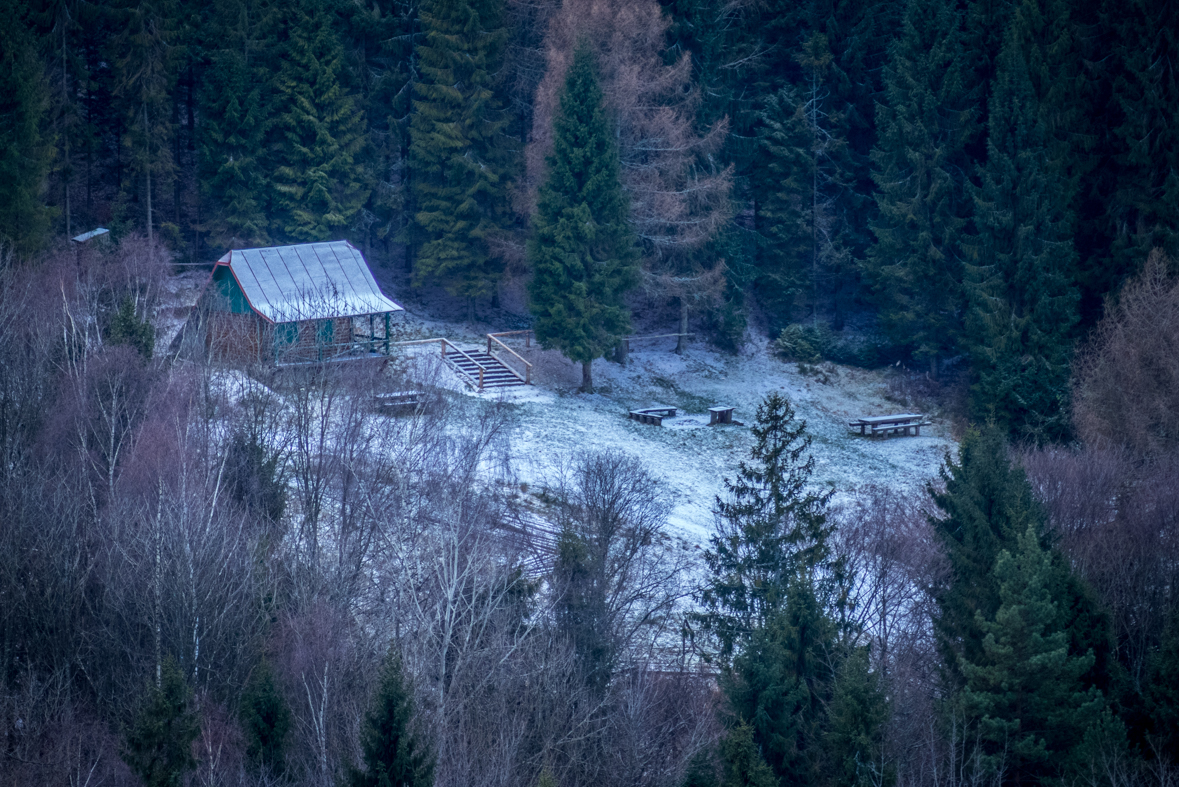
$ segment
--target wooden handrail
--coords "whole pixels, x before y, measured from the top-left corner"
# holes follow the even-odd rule
[[[526,335],[525,344],[526,348],[530,347],[531,338],[533,333],[532,329],[526,329],[524,330],[508,331],[489,334],[487,336],[501,337],[505,336]]]
[[[530,384],[531,369],[533,364],[529,362],[509,347],[497,337],[505,334],[487,334],[487,354],[492,356],[491,347],[493,341],[524,364],[525,370],[525,374],[522,376],[517,372],[505,363],[504,367],[526,383]]]
[[[441,347],[441,356],[445,358],[448,344],[454,350],[473,364],[478,368],[479,372],[477,380],[459,368],[457,370],[473,382],[477,384],[477,390],[482,391],[484,387],[484,377],[487,370],[485,366],[476,360],[460,348],[448,340],[444,337],[408,341],[395,343],[396,346],[402,346],[419,345],[434,342],[439,342]]]
[[[690,337],[694,337],[695,333],[671,333],[667,334],[646,336],[634,336],[622,337],[625,341],[654,339],[667,338],[678,338],[681,336]]]

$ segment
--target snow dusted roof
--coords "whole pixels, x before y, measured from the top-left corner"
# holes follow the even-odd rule
[[[254,311],[271,322],[280,323],[401,311],[402,307],[383,295],[360,251],[346,241],[329,242],[276,247],[231,250],[216,263],[228,266]]]

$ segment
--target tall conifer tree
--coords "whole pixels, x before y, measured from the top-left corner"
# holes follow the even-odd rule
[[[972,409],[977,418],[992,418],[1018,438],[1040,443],[1064,438],[1068,430],[1067,403],[1073,331],[1077,318],[1077,294],[1072,278],[1075,269],[1070,202],[1072,193],[1057,144],[1035,94],[1019,35],[1011,34],[1000,56],[997,80],[990,109],[987,162],[974,193],[976,236],[968,273],[969,311],[966,324],[973,362]]]
[[[15,0],[3,0],[0,8],[9,12],[0,26],[0,180],[4,185],[0,189],[0,239],[13,243],[18,252],[27,253],[40,248],[46,241],[52,214],[45,204],[46,181],[53,156],[53,148],[48,133],[48,90],[32,40],[20,16],[23,10]]]
[[[473,318],[473,299],[493,294],[502,272],[502,262],[493,255],[488,242],[505,224],[508,176],[501,133],[508,120],[498,101],[494,83],[505,39],[497,0],[426,0],[419,11],[424,42],[419,48],[421,78],[416,82],[411,127],[410,160],[416,211],[414,282],[420,285],[429,279],[445,285],[451,294],[469,299],[469,316]]]
[[[582,390],[592,391],[591,362],[611,351],[630,329],[629,312],[622,296],[638,283],[638,256],[634,235],[628,223],[628,202],[620,184],[618,153],[603,106],[602,94],[589,48],[582,44],[576,51],[566,78],[554,124],[553,152],[546,158],[547,174],[540,190],[528,255],[533,271],[529,292],[536,336],[543,346],[559,349],[566,357],[583,365]]]
[[[348,781],[351,787],[430,787],[434,781],[435,757],[429,745],[413,727],[413,708],[412,695],[403,673],[402,661],[394,646],[388,654],[382,667],[380,681],[372,705],[366,715],[361,732],[361,747],[364,763],[364,770],[351,769]]]
[[[210,62],[200,92],[201,128],[198,146],[202,192],[212,207],[213,216],[209,224],[211,239],[217,247],[236,247],[266,244],[269,240],[267,215],[269,179],[266,173],[265,142],[270,106],[266,92],[272,74],[262,65],[266,58],[259,41],[261,8],[225,1],[216,4],[210,26]]]
[[[356,159],[365,141],[365,115],[346,90],[344,52],[333,14],[325,4],[311,0],[298,0],[289,10],[285,23],[289,34],[273,90],[273,137],[271,152],[273,171],[272,236],[286,240],[307,242],[337,239],[355,227],[357,216],[370,192]]]
[[[1001,603],[992,616],[975,615],[984,637],[979,656],[962,662],[966,683],[960,699],[969,716],[978,720],[983,763],[1007,785],[1037,784],[1077,775],[1087,733],[1091,736],[1108,713],[1103,695],[1093,686],[1085,687],[1082,678],[1095,661],[1092,651],[1080,654],[1070,652],[1070,641],[1055,596],[1057,571],[1049,554],[1040,546],[1042,536],[1033,522],[1017,537],[1014,551],[1002,550],[993,567]]]
[[[1000,587],[993,571],[1001,551],[1016,552],[1019,537],[1031,527],[1039,535],[1041,547],[1048,552],[1049,542],[1045,516],[1022,469],[1008,460],[1006,439],[1000,429],[992,425],[981,432],[970,432],[960,445],[958,463],[949,462],[943,470],[944,491],[935,491],[932,497],[940,513],[929,520],[947,558],[949,569],[945,580],[933,589],[938,611],[933,624],[947,679],[953,688],[965,685],[964,664],[986,664],[984,642],[987,634],[981,621],[993,621],[1002,603]],[[1052,569],[1050,591],[1059,616],[1055,624],[1067,633],[1069,652],[1073,656],[1093,655],[1092,663],[1082,676],[1084,688],[1093,687],[1111,697],[1117,690],[1118,677],[1108,616],[1058,552],[1051,551]]]
[[[909,3],[901,33],[884,74],[885,96],[877,111],[878,142],[873,154],[879,216],[872,226],[878,241],[868,254],[866,274],[879,302],[882,326],[893,343],[911,348],[916,359],[927,361],[936,377],[938,358],[954,353],[961,337],[965,306],[962,237],[972,207],[966,189],[969,164],[964,150],[973,133],[974,121],[963,54],[961,14],[950,4],[936,0],[914,0]]]

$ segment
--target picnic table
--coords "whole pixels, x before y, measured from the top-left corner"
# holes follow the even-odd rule
[[[734,423],[732,416],[735,408],[728,406],[717,406],[708,408],[710,419],[709,425],[732,424]]]
[[[374,398],[377,409],[382,411],[391,413],[408,411],[416,409],[425,402],[425,392],[414,390],[377,393]]]
[[[932,425],[920,414],[906,413],[881,416],[865,417],[849,421],[849,428],[858,429],[861,435],[898,434],[908,435],[911,427],[915,436],[920,436],[920,427]]]
[[[628,418],[646,424],[661,426],[663,418],[671,417],[675,417],[677,413],[677,408],[660,405],[653,405],[650,407],[641,409],[633,410],[628,413]]]

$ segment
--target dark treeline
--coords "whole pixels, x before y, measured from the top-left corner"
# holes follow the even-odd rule
[[[1179,492],[1179,290],[1174,283],[1179,209],[1179,10],[1164,0],[854,0],[844,3],[706,0],[523,0],[115,2],[0,0],[0,772],[5,784],[788,785],[855,787],[1065,784],[1174,785],[1179,767]],[[578,455],[541,490],[513,483],[508,411],[435,394],[420,413],[388,418],[366,405],[390,378],[359,367],[237,371],[157,349],[169,259],[204,263],[231,247],[347,238],[414,288],[441,287],[472,316],[526,281],[537,338],[589,369],[629,331],[636,292],[731,349],[757,324],[799,361],[908,362],[967,382],[971,428],[939,480],[923,491],[815,489],[807,433],[785,400],[770,396],[757,412],[754,449],[715,506],[716,536],[696,551],[667,533],[668,495],[637,460],[613,451]],[[69,246],[63,239],[101,224],[113,230],[109,246]]]

